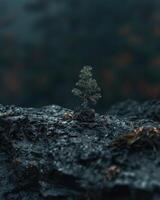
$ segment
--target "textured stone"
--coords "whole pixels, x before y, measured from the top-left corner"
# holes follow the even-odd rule
[[[118,137],[133,131],[136,127],[155,127],[160,128],[159,122],[160,104],[158,101],[152,101],[141,104],[132,101],[121,103],[112,107],[105,115],[100,115],[96,114],[94,123],[81,123],[71,118],[65,119],[64,114],[73,112],[58,106],[53,105],[38,109],[34,108],[23,108],[12,106],[0,106],[0,200],[38,200],[54,199],[75,200],[103,200],[107,199],[112,200],[135,200],[140,199],[151,200],[160,199],[160,148],[156,148],[156,151],[142,140],[139,146],[123,147],[120,148],[116,147],[112,148],[108,146]],[[158,147],[160,143],[159,139],[156,140]]]

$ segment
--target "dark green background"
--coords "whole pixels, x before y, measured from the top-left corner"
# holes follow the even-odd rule
[[[81,67],[85,65],[92,65],[95,70],[95,76],[102,90],[103,97],[98,105],[98,109],[105,109],[111,104],[125,99],[132,98],[140,101],[148,99],[160,98],[160,11],[160,3],[156,0],[61,0],[17,0],[12,1],[8,0],[0,0],[0,103],[5,104],[13,104],[25,106],[38,106],[50,104],[57,104],[69,107],[73,107],[79,102],[72,96],[71,91],[76,81]]]

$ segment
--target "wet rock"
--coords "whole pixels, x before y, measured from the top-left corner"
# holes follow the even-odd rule
[[[78,121],[81,122],[94,122],[95,120],[95,110],[93,109],[85,108],[87,109],[83,109],[75,112],[73,118]]]
[[[0,200],[46,200],[50,199],[79,200],[103,200],[107,199],[112,200],[135,200],[139,199],[152,200],[156,200],[160,199],[160,148],[153,149],[151,144],[156,142],[157,147],[160,145],[160,138],[155,141],[150,138],[150,145],[144,139],[139,143],[130,147],[110,147],[110,144],[118,138],[131,132],[138,127],[147,127],[143,130],[154,128],[160,128],[159,119],[159,115],[160,105],[159,101],[153,101],[145,102],[140,104],[134,101],[127,101],[114,106],[108,111],[106,115],[102,115],[84,112],[78,120],[71,117],[64,117],[68,113],[73,113],[72,111],[55,105],[43,107],[38,109],[34,108],[23,108],[12,106],[0,106]]]

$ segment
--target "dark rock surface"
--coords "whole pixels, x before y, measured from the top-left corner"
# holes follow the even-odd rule
[[[156,149],[151,145],[144,141],[139,146],[123,147],[121,148],[109,146],[118,137],[133,131],[136,127],[155,128],[160,128],[160,101],[152,101],[141,104],[133,101],[127,101],[114,106],[104,116],[96,115],[96,122],[90,123],[81,123],[71,119],[71,111],[57,106],[49,106],[38,109],[34,108],[20,108],[12,106],[4,106],[0,105],[0,200],[104,200],[135,200],[139,199],[150,200],[160,200],[160,149],[159,147],[160,141],[158,137],[156,141]],[[118,170],[114,173],[115,167]]]

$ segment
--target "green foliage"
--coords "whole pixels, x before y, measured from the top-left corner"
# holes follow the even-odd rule
[[[88,107],[89,102],[96,104],[97,102],[101,97],[100,90],[101,92],[101,90],[98,85],[96,80],[92,78],[92,72],[93,68],[90,66],[84,66],[82,70],[80,71],[79,80],[76,84],[77,88],[74,88],[72,91],[72,92],[74,95],[79,97],[83,101],[82,106],[83,107],[85,108]]]

